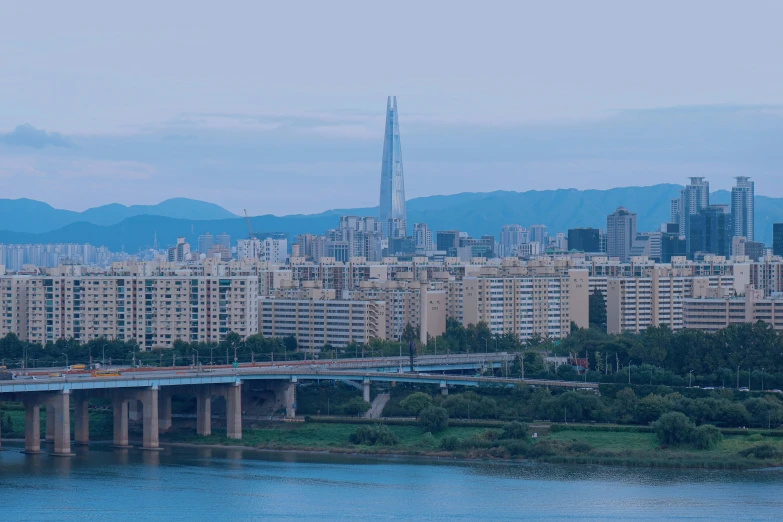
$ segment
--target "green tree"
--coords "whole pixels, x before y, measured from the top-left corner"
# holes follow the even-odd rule
[[[694,428],[691,434],[691,442],[696,448],[708,450],[716,447],[723,439],[721,431],[713,425],[705,424],[704,425]]]
[[[416,392],[403,399],[400,403],[400,407],[404,409],[408,414],[418,416],[421,411],[432,405],[432,398],[427,394],[420,392]]]
[[[447,411],[445,408],[434,406],[429,406],[420,412],[419,417],[419,423],[425,432],[430,432],[435,433],[445,430],[448,425],[449,416]]]
[[[658,438],[661,443],[669,445],[679,445],[691,441],[694,426],[688,417],[679,412],[671,412],[663,415],[654,423],[654,429]]]
[[[589,297],[588,306],[589,322],[591,327],[593,327],[605,331],[607,326],[607,313],[604,294],[601,290],[595,290]]]

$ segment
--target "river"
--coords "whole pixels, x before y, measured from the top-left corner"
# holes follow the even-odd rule
[[[723,471],[639,469],[496,462],[463,462],[282,452],[278,453],[224,448],[167,448],[162,452],[112,449],[97,444],[89,448],[76,448],[76,457],[22,456],[17,446],[6,446],[7,451],[0,453],[0,520],[252,520],[407,520],[544,519],[577,520],[629,519],[638,520],[692,519],[727,520],[780,520],[783,516],[783,470]]]

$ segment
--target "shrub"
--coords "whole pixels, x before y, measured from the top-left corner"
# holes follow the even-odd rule
[[[754,457],[760,459],[770,459],[783,458],[783,452],[770,444],[763,444],[748,448],[739,452],[739,455],[746,457]]]
[[[502,439],[527,439],[528,426],[526,424],[516,421],[504,424],[501,436]]]
[[[758,433],[747,436],[747,440],[750,441],[755,442],[759,442],[763,440],[763,436]]]
[[[719,429],[713,425],[705,424],[692,430],[691,437],[691,442],[696,448],[703,449],[712,449],[718,445],[723,439],[723,437]]]
[[[353,432],[349,437],[350,442],[354,444],[375,445],[394,445],[400,442],[399,437],[391,431],[389,427],[381,424],[376,424],[371,426],[362,426]]]
[[[459,439],[455,436],[447,436],[442,439],[440,445],[443,450],[448,451],[456,451],[459,445]]]
[[[677,412],[671,412],[663,415],[655,422],[654,427],[657,436],[661,443],[668,445],[679,445],[690,441],[694,426],[688,417],[681,413]]]
[[[400,403],[400,407],[410,415],[419,415],[422,410],[432,405],[432,398],[427,394],[420,392],[416,392],[403,399]]]
[[[429,406],[421,411],[419,417],[419,423],[425,431],[434,432],[432,433],[443,431],[448,425],[448,421],[449,417],[447,412],[443,407]]]
[[[588,453],[593,450],[592,445],[584,441],[578,441],[574,442],[568,446],[568,451],[575,453]]]
[[[511,456],[523,456],[527,454],[530,447],[528,443],[518,440],[513,440],[509,439],[503,443],[503,447],[504,446]]]
[[[536,457],[550,456],[556,454],[555,449],[552,444],[545,441],[541,441],[534,444],[529,448],[528,452],[528,456]]]
[[[354,397],[348,401],[338,408],[338,410],[341,414],[352,415],[354,416],[358,414],[363,413],[370,409],[370,404],[365,401],[360,397]]]
[[[420,445],[427,448],[431,448],[436,446],[436,440],[431,432],[427,432],[422,435],[422,437],[420,441]]]

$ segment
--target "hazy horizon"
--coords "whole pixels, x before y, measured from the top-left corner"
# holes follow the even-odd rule
[[[64,209],[81,210],[111,203],[152,204],[178,196],[216,203],[237,214],[292,214],[377,205],[386,95],[398,96],[406,194],[409,199],[430,195],[501,190],[594,189],[686,182],[689,175],[707,176],[713,190],[729,189],[736,175],[751,175],[759,195],[782,196],[783,91],[777,26],[783,4],[764,1],[742,6],[726,1],[662,2],[645,6],[616,1],[554,5],[490,2],[477,9],[474,4],[397,2],[393,8],[350,2],[293,6],[235,2],[217,9],[205,2],[139,2],[126,6],[80,1],[48,6],[44,17],[36,6],[20,3],[0,7],[0,68],[0,96],[6,103],[0,117],[0,177],[4,182],[3,197],[36,199]]]

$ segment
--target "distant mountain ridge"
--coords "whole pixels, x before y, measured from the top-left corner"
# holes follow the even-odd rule
[[[661,184],[647,187],[627,187],[604,190],[585,190],[567,189],[519,192],[503,191],[432,196],[413,199],[406,202],[409,228],[419,222],[427,223],[432,231],[454,229],[466,232],[473,236],[492,235],[499,237],[501,227],[506,224],[545,224],[552,233],[579,227],[605,228],[606,215],[622,205],[637,214],[638,231],[655,230],[670,217],[670,199],[680,196],[681,185]],[[122,212],[135,213],[146,207],[122,207],[115,213],[112,205],[84,211],[95,221],[106,219],[104,223],[72,221],[56,229],[35,233],[11,228],[19,222],[8,220],[4,213],[4,202],[17,200],[0,200],[0,233],[0,243],[86,242],[132,253],[151,246],[156,234],[160,247],[173,244],[177,236],[184,236],[193,245],[197,244],[197,236],[205,232],[230,234],[233,241],[247,236],[248,230],[245,220],[216,205],[192,200],[168,200],[188,202],[182,207],[166,207],[164,202],[154,207],[158,215],[137,214],[121,219]],[[317,214],[280,216],[264,215],[250,218],[255,232],[283,232],[292,240],[295,235],[306,233],[320,234],[337,226],[339,215],[377,215],[378,208],[335,209]],[[783,222],[783,198],[756,196],[756,240],[771,245],[772,223]],[[730,203],[730,192],[718,191],[710,195],[713,203]],[[203,212],[193,211],[194,208],[205,208]]]
[[[49,204],[29,199],[0,199],[0,229],[16,232],[23,232],[37,234],[53,231],[74,223],[81,222],[104,226],[113,225],[131,217],[142,215],[150,215],[182,219],[219,219],[234,218],[238,216],[215,204],[184,198],[171,198],[155,205],[137,205],[127,206],[116,203],[92,208],[79,212],[54,208]]]

